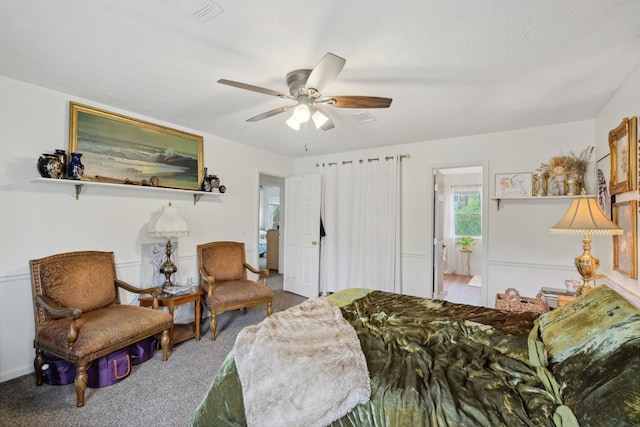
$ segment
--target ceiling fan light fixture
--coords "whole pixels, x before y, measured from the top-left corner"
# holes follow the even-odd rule
[[[299,123],[304,123],[308,121],[311,116],[310,112],[309,107],[307,104],[301,103],[299,105],[295,107],[293,114],[293,115]]]
[[[294,113],[286,122],[286,124],[290,127],[295,130],[300,130],[300,123],[296,118]]]
[[[311,117],[316,127],[316,129],[320,129],[329,119],[325,114],[318,110],[317,109]]]

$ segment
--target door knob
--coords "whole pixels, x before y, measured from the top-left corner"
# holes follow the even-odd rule
[[[312,241],[312,245],[316,245],[319,243],[316,241]]]

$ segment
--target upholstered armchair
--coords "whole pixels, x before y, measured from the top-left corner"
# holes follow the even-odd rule
[[[35,355],[34,364],[37,387],[43,384],[42,366],[45,362],[44,351],[73,363],[76,367],[75,382],[78,408],[83,406],[88,377],[87,370],[92,361],[153,335],[162,333],[160,341],[163,360],[168,359],[169,333],[173,319],[169,314],[158,309],[157,296],[162,292],[160,287],[139,289],[117,279],[113,252],[81,251],[60,254],[30,261],[35,323],[35,337],[34,341]],[[152,294],[154,299],[153,309],[130,305],[120,304],[119,287],[129,292]]]
[[[267,304],[266,312],[269,317],[272,313],[273,291],[267,287],[266,279],[269,274],[268,270],[257,270],[245,262],[245,252],[244,243],[222,241],[203,244],[197,246],[197,255],[200,278],[199,285],[203,293],[202,303],[211,313],[210,327],[212,340],[216,340],[217,313],[240,309],[246,314],[246,307]],[[247,279],[247,270],[262,277],[261,283]]]

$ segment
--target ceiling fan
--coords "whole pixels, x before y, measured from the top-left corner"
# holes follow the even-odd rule
[[[227,85],[295,101],[295,104],[279,107],[248,119],[247,122],[255,122],[293,109],[293,114],[287,121],[288,125],[296,130],[300,130],[300,125],[311,119],[314,123],[317,129],[328,130],[335,127],[333,122],[327,114],[323,111],[322,107],[327,106],[341,108],[388,108],[392,102],[391,98],[360,96],[323,96],[323,90],[335,80],[346,63],[345,59],[328,52],[318,63],[314,69],[298,69],[287,73],[286,78],[289,94],[244,83],[223,79],[218,80],[218,83]]]

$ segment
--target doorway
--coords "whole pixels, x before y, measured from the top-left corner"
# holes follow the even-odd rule
[[[483,274],[486,264],[485,248],[486,222],[485,218],[486,212],[485,206],[486,180],[484,165],[457,165],[434,168],[434,191],[433,195],[434,209],[433,232],[434,238],[433,261],[433,296],[447,301],[481,306],[486,304],[486,286],[483,287]],[[463,246],[464,240],[471,241],[471,247]]]
[[[260,173],[259,178],[259,205],[257,239],[258,257],[258,269],[269,269],[272,275],[282,273],[283,247],[282,243],[284,223],[284,192],[285,179],[281,177]]]

